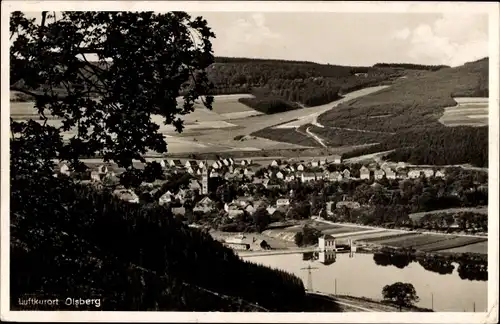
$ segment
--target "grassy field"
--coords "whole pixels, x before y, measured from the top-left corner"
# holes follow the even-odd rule
[[[291,143],[297,145],[308,147],[318,147],[321,145],[316,141],[310,137],[297,132],[297,130],[293,128],[266,128],[253,133],[252,132],[251,136],[259,137],[280,142],[286,142]]]
[[[435,210],[427,212],[422,212],[409,214],[410,219],[414,221],[416,221],[420,220],[423,216],[427,214],[431,214],[452,213],[452,214],[464,212],[472,212],[474,213],[488,215],[488,207],[486,206],[481,206],[479,207],[469,208],[463,207],[465,208],[452,208],[439,210]]]
[[[464,247],[464,248],[472,244],[483,243],[487,243],[487,238],[465,237],[453,237],[446,240],[436,241],[433,243],[426,244],[416,248],[425,252],[432,252],[446,250],[453,248]]]
[[[488,126],[488,98],[454,98],[457,103],[456,106],[444,108],[443,116],[438,120],[444,125],[450,127],[463,125],[468,126]]]
[[[369,144],[379,143],[383,141],[392,136],[390,133],[372,132],[368,132],[353,130],[343,129],[328,127],[319,127],[314,125],[310,127],[310,131],[324,139],[325,144],[332,147],[341,146],[347,146]]]
[[[446,249],[441,249],[440,252],[459,253],[472,253],[487,254],[488,252],[488,241],[484,241],[478,243],[470,244],[463,246]]]
[[[323,233],[335,236],[336,234],[353,233],[353,235],[356,235],[356,232],[364,231],[366,229],[361,228],[351,227],[338,227],[340,228],[328,229],[322,230]],[[344,236],[341,238],[348,238],[348,236]]]

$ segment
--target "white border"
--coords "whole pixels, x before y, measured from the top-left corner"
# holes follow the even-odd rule
[[[499,7],[498,3],[402,2],[321,2],[316,1],[290,2],[250,1],[176,1],[172,2],[106,1],[39,1],[2,1],[2,35],[1,69],[2,73],[1,86],[2,91],[1,130],[1,280],[0,310],[1,320],[16,321],[60,321],[79,322],[92,321],[125,322],[249,322],[261,323],[268,322],[286,322],[293,323],[306,322],[329,323],[335,322],[352,323],[489,323],[498,323],[498,213],[499,131],[499,41]],[[407,313],[226,313],[178,312],[21,312],[9,311],[9,197],[9,103],[9,69],[8,65],[9,49],[9,13],[14,10],[29,11],[53,10],[55,7],[59,10],[142,10],[165,11],[180,10],[190,12],[217,11],[290,12],[421,12],[433,13],[448,12],[489,13],[489,89],[490,93],[489,128],[489,202],[488,313]]]

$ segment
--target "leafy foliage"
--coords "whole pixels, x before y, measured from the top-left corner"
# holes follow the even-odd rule
[[[391,285],[386,285],[383,289],[382,293],[385,300],[391,301],[398,305],[401,311],[403,306],[412,306],[413,303],[418,301],[420,297],[418,297],[415,289],[412,284],[408,283],[397,282]]]
[[[318,239],[321,234],[321,232],[317,229],[306,225],[302,229],[302,231],[296,233],[294,240],[295,240],[296,245],[300,247],[309,245],[313,245],[318,243]]]
[[[147,151],[166,152],[167,146],[162,135],[158,133],[159,126],[151,120],[151,115],[156,112],[163,116],[165,123],[174,125],[179,132],[183,129],[182,119],[178,117],[193,111],[195,101],[212,88],[204,70],[213,63],[211,39],[215,36],[201,17],[194,19],[182,12],[155,14],[151,12],[90,12],[63,12],[57,17],[42,13],[42,24],[36,24],[19,12],[12,13],[10,25],[12,45],[10,49],[10,88],[32,97],[40,115],[44,121],[42,126],[11,121],[14,138],[25,138],[31,129],[40,134],[55,136],[63,131],[75,130],[75,135],[64,142],[60,140],[41,147],[50,157],[69,161],[76,165],[81,156],[99,155],[126,168],[132,167],[132,159],[144,161],[142,157]],[[62,126],[58,129],[45,124],[48,114],[62,118]],[[209,109],[214,98],[207,95],[203,101]],[[183,103],[180,108],[176,98],[183,92]],[[97,61],[90,61],[90,57],[97,57]],[[20,145],[26,142],[19,140]]]

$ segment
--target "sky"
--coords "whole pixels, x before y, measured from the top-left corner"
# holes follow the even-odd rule
[[[189,12],[193,16],[201,16],[206,19],[216,36],[212,41],[215,56],[220,56],[296,60],[343,65],[368,66],[378,63],[409,63],[456,66],[488,56],[488,16],[484,14],[461,13],[392,13],[290,12],[215,12]],[[39,17],[40,13],[29,12],[28,16]]]
[[[215,56],[287,59],[344,65],[371,65],[382,62],[401,63],[413,63],[435,65],[441,64],[455,66],[488,56],[488,15],[455,13],[443,14],[411,13],[323,13],[307,12],[303,13],[289,12],[285,13],[233,12],[190,12],[191,15],[204,17],[216,35],[213,44]]]

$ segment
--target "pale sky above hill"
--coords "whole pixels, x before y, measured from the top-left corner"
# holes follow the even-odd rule
[[[213,43],[215,56],[286,59],[345,65],[371,65],[382,62],[399,63],[412,63],[436,65],[441,64],[455,66],[488,56],[488,15],[478,14],[449,13],[445,14],[410,13],[336,13],[292,12],[282,13],[268,12],[264,13],[252,12],[190,12],[194,16],[203,16],[216,35]],[[41,14],[28,13],[32,17]]]

